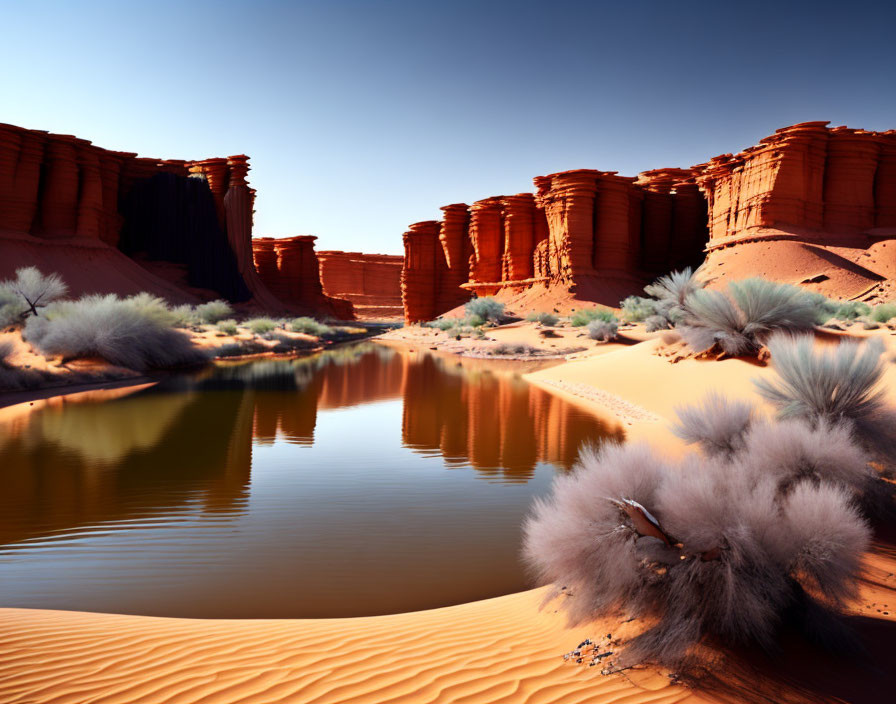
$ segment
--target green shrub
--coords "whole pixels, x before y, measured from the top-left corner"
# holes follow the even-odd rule
[[[220,300],[215,300],[196,306],[195,311],[197,317],[203,322],[208,324],[212,324],[225,319],[233,315],[233,309],[226,301]]]
[[[642,322],[652,317],[657,315],[659,310],[658,301],[653,299],[634,296],[629,296],[620,303],[621,313],[622,320],[626,322]]]
[[[486,350],[489,355],[508,356],[532,356],[539,353],[539,349],[528,344],[518,343],[500,343]]]
[[[217,323],[217,328],[219,331],[229,335],[235,335],[238,331],[238,327],[237,322],[233,319],[225,319],[227,320],[222,320]]]
[[[527,315],[526,320],[550,327],[556,325],[559,320],[557,316],[549,312],[532,312]]]
[[[886,323],[896,316],[896,303],[884,303],[875,306],[872,310],[870,316],[872,321],[880,323]]]
[[[289,331],[320,337],[328,333],[332,332],[332,328],[310,317],[300,317],[292,320],[288,325]]]
[[[504,304],[491,297],[473,298],[465,304],[465,311],[468,317],[477,316],[486,321],[496,321],[500,319],[504,312]]]
[[[616,315],[609,309],[597,307],[578,310],[570,318],[570,322],[572,326],[579,327],[588,325],[591,321],[600,320],[606,322],[617,322]]]
[[[833,316],[838,320],[851,321],[863,316],[868,316],[871,312],[871,307],[865,303],[854,301],[847,301],[839,304],[839,305]]]
[[[177,320],[177,316],[172,311],[165,300],[146,292],[142,292],[134,295],[129,296],[124,299],[129,305],[141,315],[151,319],[163,326],[172,326],[176,324]]]
[[[189,304],[183,304],[175,307],[171,308],[171,313],[173,317],[175,326],[180,327],[189,328],[197,325],[201,322],[194,307]]]
[[[253,334],[260,335],[271,332],[278,327],[278,322],[268,317],[261,317],[247,320],[244,324]]]
[[[460,319],[453,319],[441,318],[435,320],[423,323],[423,327],[428,327],[446,331],[457,325]]]
[[[462,322],[465,326],[474,327],[480,327],[486,323],[486,319],[481,316],[477,314],[470,314],[465,317]]]

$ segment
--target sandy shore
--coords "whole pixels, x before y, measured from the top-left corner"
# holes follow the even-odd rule
[[[757,657],[719,670],[719,680],[696,692],[669,680],[668,674],[649,668],[604,676],[594,669],[564,662],[561,656],[586,638],[611,632],[619,623],[607,622],[570,629],[554,604],[539,610],[546,593],[543,589],[433,611],[358,619],[240,621],[172,619],[0,608],[0,703],[159,702],[625,702],[633,704],[688,701],[887,701],[896,682],[896,552],[891,541],[879,543],[866,558],[866,575],[852,621],[869,654],[852,662],[806,650],[804,643],[789,643],[775,659]],[[682,448],[665,429],[676,405],[692,401],[714,387],[735,396],[755,399],[751,380],[771,370],[742,360],[671,362],[657,353],[662,342],[656,338],[637,345],[610,345],[527,375],[529,380],[601,415],[621,419],[630,438],[657,440],[674,452]],[[887,384],[896,403],[896,363],[887,372]],[[892,331],[880,331],[894,351]]]

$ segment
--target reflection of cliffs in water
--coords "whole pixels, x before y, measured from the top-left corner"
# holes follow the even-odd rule
[[[538,461],[571,467],[581,442],[623,438],[621,428],[613,429],[555,397],[489,365],[473,371],[427,353],[399,351],[366,342],[295,360],[270,360],[220,365],[197,376],[172,378],[152,388],[102,403],[65,404],[34,412],[26,422],[0,428],[0,544],[116,520],[141,520],[177,507],[223,517],[242,511],[248,496],[253,441],[267,445],[279,440],[312,446],[318,411],[403,398],[402,442],[425,455],[440,452],[449,464],[469,463],[486,477],[501,475],[513,481],[527,481]]]
[[[142,393],[103,403],[69,404],[36,412],[27,426],[0,443],[0,544],[73,529],[91,529],[99,523],[127,519],[138,523],[176,508],[226,514],[238,513],[247,499],[251,460],[252,398],[240,392],[213,396],[178,394],[152,396]]]
[[[476,469],[489,475],[502,475],[504,479],[526,481],[532,476],[537,461],[569,468],[575,463],[581,443],[598,443],[609,439],[621,442],[625,434],[619,425],[612,428],[553,395],[527,383],[514,374],[492,372],[485,368],[471,372],[438,357],[425,355],[407,367],[404,388],[403,441],[414,450],[439,451],[449,464],[469,463]]]

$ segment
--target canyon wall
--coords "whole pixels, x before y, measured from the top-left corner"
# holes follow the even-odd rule
[[[459,305],[472,297],[518,292],[537,287],[558,287],[583,299],[616,303],[620,297],[636,292],[643,282],[672,268],[699,263],[706,238],[706,206],[690,170],[664,169],[642,173],[636,178],[623,177],[611,172],[581,169],[534,178],[536,192],[486,198],[472,203],[443,206],[443,220],[414,223],[404,235],[405,265],[401,280],[406,322],[426,321]]]
[[[400,281],[404,258],[398,255],[370,254],[329,250],[317,252],[321,284],[326,295],[351,301],[357,319],[385,319],[399,317],[403,315]]]
[[[321,282],[319,261],[313,245],[317,238],[308,234],[283,238],[264,237],[252,239],[252,251],[255,267],[261,280],[280,300],[288,304],[296,311],[311,315],[326,315],[342,320],[354,320],[352,303],[346,300],[325,295]]]
[[[236,302],[251,300],[258,305],[275,309],[283,307],[259,280],[252,263],[251,242],[254,190],[247,185],[248,159],[245,155],[195,161],[154,159],[100,148],[85,139],[0,124],[0,277],[10,276],[17,266],[35,265],[61,274],[74,294],[93,292],[134,293],[144,289],[176,301],[194,301],[221,296]]]
[[[896,130],[877,132],[839,127],[829,128],[826,122],[807,122],[780,129],[754,146],[733,155],[725,154],[693,168],[698,185],[707,197],[709,217],[709,250],[750,239],[792,237],[824,244],[866,243],[869,238],[892,237],[896,222]]]
[[[471,204],[445,205],[443,220],[414,223],[404,235],[405,259],[402,288],[406,322],[429,320],[475,296],[498,295],[507,300],[537,305],[556,305],[557,300],[593,301],[612,306],[660,274],[701,263],[706,251],[715,277],[731,258],[712,257],[713,251],[739,246],[739,275],[783,276],[759,265],[759,259],[775,255],[744,247],[749,242],[792,240],[818,247],[851,248],[848,252],[817,251],[798,276],[834,278],[839,270],[849,270],[854,283],[847,296],[886,278],[887,262],[877,263],[878,251],[867,255],[876,261],[875,271],[861,269],[872,261],[863,256],[871,245],[896,238],[896,130],[877,132],[829,126],[827,122],[809,122],[786,127],[736,155],[726,154],[687,169],[672,168],[649,170],[631,178],[609,171],[578,169],[534,178],[535,193],[490,197]]]

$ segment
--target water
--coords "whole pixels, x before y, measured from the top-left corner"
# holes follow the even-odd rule
[[[301,359],[222,364],[198,376],[178,377],[138,392],[111,391],[37,410],[0,424],[0,605],[186,617],[328,617],[385,614],[443,606],[515,592],[530,587],[520,560],[520,525],[534,497],[547,493],[553,476],[573,466],[581,443],[622,438],[622,431],[535,387],[495,363],[473,363],[364,343]]]

